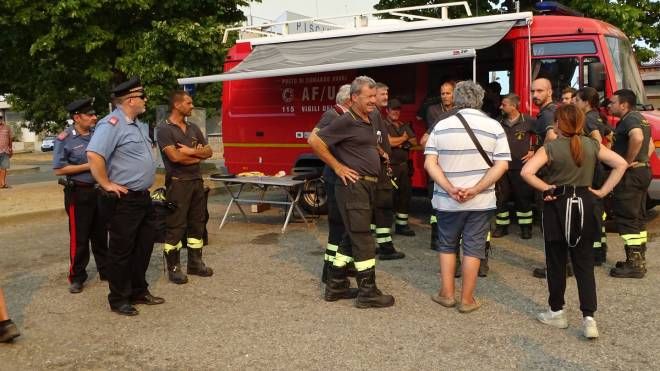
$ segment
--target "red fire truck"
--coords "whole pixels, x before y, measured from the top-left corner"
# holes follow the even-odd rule
[[[356,16],[355,27],[297,34],[273,34],[268,27],[287,26],[288,22],[241,29],[266,36],[240,40],[228,51],[223,74],[179,79],[180,85],[223,81],[222,108],[222,128],[225,162],[229,172],[260,171],[270,175],[282,170],[288,173],[316,171],[324,164],[310,152],[306,139],[322,113],[334,104],[337,89],[359,75],[366,75],[389,86],[390,98],[396,97],[403,103],[402,120],[411,122],[419,137],[425,130],[425,123],[415,118],[418,109],[429,96],[436,94],[442,81],[471,79],[484,85],[495,79],[507,90],[521,96],[521,111],[535,115],[538,109],[531,103],[530,82],[537,77],[546,77],[552,82],[554,94],[558,97],[564,87],[593,86],[604,97],[609,97],[616,89],[627,88],[636,92],[643,113],[651,125],[656,147],[660,148],[660,114],[648,105],[630,41],[619,29],[602,21],[571,15],[558,15],[566,10],[545,9],[545,15],[526,12],[476,17],[471,17],[467,3],[461,2],[469,17],[457,19],[447,19],[448,7],[458,3],[393,9],[371,13],[407,14],[415,10],[436,8],[443,16],[436,18],[409,15],[407,21],[366,26],[364,15]],[[419,188],[426,187],[422,148],[412,151],[411,156],[415,167],[413,185]],[[311,183],[304,194],[303,205],[310,209],[324,205],[324,198],[320,188]],[[651,160],[654,178],[649,193],[651,203],[660,199],[660,162],[655,154]],[[304,21],[328,24],[329,20],[309,19]],[[553,6],[551,2],[542,2],[543,7]]]

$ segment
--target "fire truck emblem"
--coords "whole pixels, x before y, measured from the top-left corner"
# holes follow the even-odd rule
[[[294,92],[293,88],[289,88],[291,87],[283,89],[282,94],[282,98],[284,103],[289,103],[293,102],[294,98]]]

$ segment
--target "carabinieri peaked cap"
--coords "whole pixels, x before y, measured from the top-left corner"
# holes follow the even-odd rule
[[[133,92],[139,92],[144,91],[140,80],[138,77],[134,77],[129,80],[119,84],[112,89],[112,97],[121,97]]]
[[[93,107],[94,97],[90,98],[85,98],[76,100],[68,104],[65,108],[68,111],[70,115],[81,113],[88,114],[95,114],[95,111]]]

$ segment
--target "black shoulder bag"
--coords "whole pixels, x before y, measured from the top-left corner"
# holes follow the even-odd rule
[[[456,112],[456,116],[461,122],[465,129],[467,133],[470,137],[482,157],[491,168],[494,164],[488,156],[478,140],[475,135],[473,131],[468,124],[460,112]]]
[[[493,167],[494,163],[488,156],[472,130],[465,119],[460,112],[456,112],[456,117],[460,120],[466,131],[482,157],[489,167]],[[495,189],[496,195],[501,194],[500,188],[501,186],[499,180],[495,182]]]

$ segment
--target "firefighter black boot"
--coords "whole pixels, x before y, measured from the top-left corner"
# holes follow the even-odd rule
[[[395,227],[395,233],[399,235],[410,236],[415,236],[415,232],[410,228],[408,224],[402,225],[396,224]]]
[[[166,265],[168,276],[169,281],[176,284],[184,284],[188,282],[188,279],[181,269],[180,262],[180,249],[175,249],[168,252],[164,252],[164,256],[166,261]]]
[[[485,255],[485,259],[481,259],[480,262],[480,266],[478,272],[478,276],[481,277],[487,277],[489,271],[488,260],[490,248],[490,244],[488,241],[486,244]]]
[[[612,277],[621,278],[643,278],[645,275],[645,262],[642,253],[642,246],[626,246],[626,260],[619,268],[618,266],[611,269],[610,274]]]
[[[380,247],[378,257],[381,260],[393,260],[405,258],[405,254],[396,250],[394,247],[392,242],[386,242],[384,243],[380,243],[379,246]]]
[[[202,259],[202,248],[192,248],[188,247],[188,254],[187,273],[190,275],[196,275],[204,277],[209,277],[213,275],[213,271],[212,268],[206,266]]]
[[[375,280],[375,268],[373,267],[363,271],[358,271],[357,277],[358,287],[358,294],[354,305],[358,308],[382,308],[394,305],[394,297],[390,295],[385,295],[377,288]]]
[[[531,224],[529,225],[521,225],[521,238],[524,239],[531,239],[532,237],[532,226]]]
[[[492,237],[497,238],[499,238],[507,235],[508,233],[508,227],[505,225],[497,225],[495,229],[492,234]]]
[[[324,260],[324,262],[322,270],[321,282],[325,284],[327,283],[327,272],[329,268],[333,263],[332,262],[328,260]]]
[[[332,265],[328,265],[327,278],[325,289],[324,300],[332,302],[342,299],[352,299],[357,297],[358,293],[358,289],[350,288],[350,282],[347,277],[347,266],[339,267]]]

